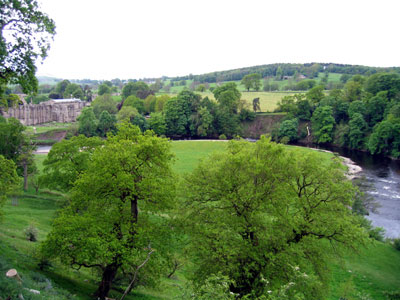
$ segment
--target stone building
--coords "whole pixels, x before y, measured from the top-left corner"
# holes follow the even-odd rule
[[[79,99],[59,99],[55,100],[54,99],[38,104],[33,104],[21,105],[17,107],[11,108],[1,114],[6,118],[13,117],[19,120],[23,124],[27,126],[51,122],[58,122],[63,123],[74,122],[79,115],[83,107],[85,107],[87,103],[82,101]]]

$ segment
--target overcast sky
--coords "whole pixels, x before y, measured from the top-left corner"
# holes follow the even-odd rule
[[[65,0],[39,0],[41,7],[56,23],[57,33],[48,56],[43,64],[39,65],[37,74],[69,79],[108,79],[119,78],[123,79],[197,74],[272,63],[328,62],[374,66],[400,66],[399,16],[400,0],[332,0],[247,0],[243,1],[227,0]]]

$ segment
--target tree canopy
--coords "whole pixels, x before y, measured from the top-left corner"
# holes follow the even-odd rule
[[[174,178],[170,166],[173,157],[170,151],[170,144],[166,139],[158,138],[150,131],[142,134],[138,128],[126,123],[120,127],[117,135],[108,138],[103,147],[96,148],[86,168],[74,184],[70,203],[57,217],[42,250],[47,257],[59,257],[64,263],[76,268],[85,267],[100,270],[102,278],[96,294],[100,299],[105,299],[118,272],[122,272],[130,278],[152,249],[156,250],[145,268],[141,269],[140,278],[148,283],[157,279],[166,263],[166,257],[169,251],[167,241],[170,233],[169,219],[161,215],[174,206]]]
[[[366,237],[364,230],[360,227],[349,209],[355,191],[351,183],[345,177],[338,160],[332,160],[329,165],[322,165],[316,153],[307,154],[285,151],[282,146],[272,143],[267,138],[263,138],[256,143],[237,141],[230,142],[227,152],[216,154],[200,164],[185,180],[184,192],[186,200],[182,205],[183,219],[191,236],[189,250],[195,262],[195,271],[192,278],[199,287],[211,276],[227,276],[231,282],[229,286],[230,291],[240,296],[259,297],[291,283],[290,296],[300,295],[306,299],[322,299],[329,279],[327,275],[329,254],[339,249],[357,247]],[[298,279],[297,272],[305,275]]]
[[[20,84],[25,92],[37,91],[38,82],[35,76],[36,68],[35,64],[37,60],[45,58],[50,47],[50,43],[55,33],[55,25],[54,21],[41,11],[36,0],[3,0],[0,5],[0,85],[5,85],[9,83]]]

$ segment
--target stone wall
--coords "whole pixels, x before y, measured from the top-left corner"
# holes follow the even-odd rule
[[[50,100],[39,104],[35,104],[21,105],[19,107],[11,108],[1,114],[6,118],[14,117],[19,120],[23,124],[27,126],[34,125],[51,122],[59,122],[61,123],[74,122],[81,112],[82,108],[86,106],[86,102],[78,101],[71,101],[71,100],[63,102],[62,100]]]

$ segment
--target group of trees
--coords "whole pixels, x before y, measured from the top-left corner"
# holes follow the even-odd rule
[[[127,286],[126,293],[139,285],[157,284],[159,278],[171,272],[169,267],[176,251],[195,262],[195,272],[190,275],[195,293],[200,296],[212,280],[221,292],[220,297],[280,299],[292,299],[296,297],[307,299],[320,299],[327,289],[330,252],[342,249],[353,249],[367,241],[366,233],[348,207],[353,201],[355,190],[343,174],[339,161],[333,160],[328,166],[321,164],[315,153],[300,155],[264,138],[256,143],[231,141],[225,153],[216,154],[200,164],[194,172],[185,176],[178,190],[171,169],[172,157],[168,140],[158,137],[151,131],[141,132],[139,128],[124,121],[120,126],[117,135],[109,135],[106,140],[81,136],[60,142],[53,147],[44,163],[43,182],[70,195],[68,204],[58,215],[49,234],[41,247],[41,254],[50,259],[57,258],[69,267],[97,269],[101,279],[95,295],[101,299],[105,298],[116,281]]]
[[[198,94],[188,90],[184,90],[175,97],[171,98],[167,95],[155,96],[144,82],[127,83],[122,89],[123,99],[119,106],[108,93],[97,97],[92,103],[91,107],[83,109],[78,119],[79,128],[77,132],[88,137],[93,136],[105,137],[109,131],[115,132],[117,122],[127,121],[134,125],[139,126],[142,131],[151,129],[160,136],[177,137],[218,137],[222,135],[229,137],[233,137],[241,133],[240,122],[254,119],[255,115],[241,98],[241,94],[234,83],[225,84],[213,90],[216,101],[212,101],[207,97],[203,98]]]
[[[298,129],[291,126],[291,134],[286,133],[289,128],[287,120],[311,121],[312,134],[316,143],[332,143],[353,149],[367,150],[372,154],[380,154],[400,157],[400,76],[394,73],[379,73],[366,77],[357,75],[346,81],[344,88],[340,90],[332,90],[326,95],[322,86],[316,86],[307,93],[284,97],[279,104],[278,110],[288,112],[287,119],[280,127],[278,137],[288,136],[291,141],[302,137],[306,134],[304,131],[297,134]]]

